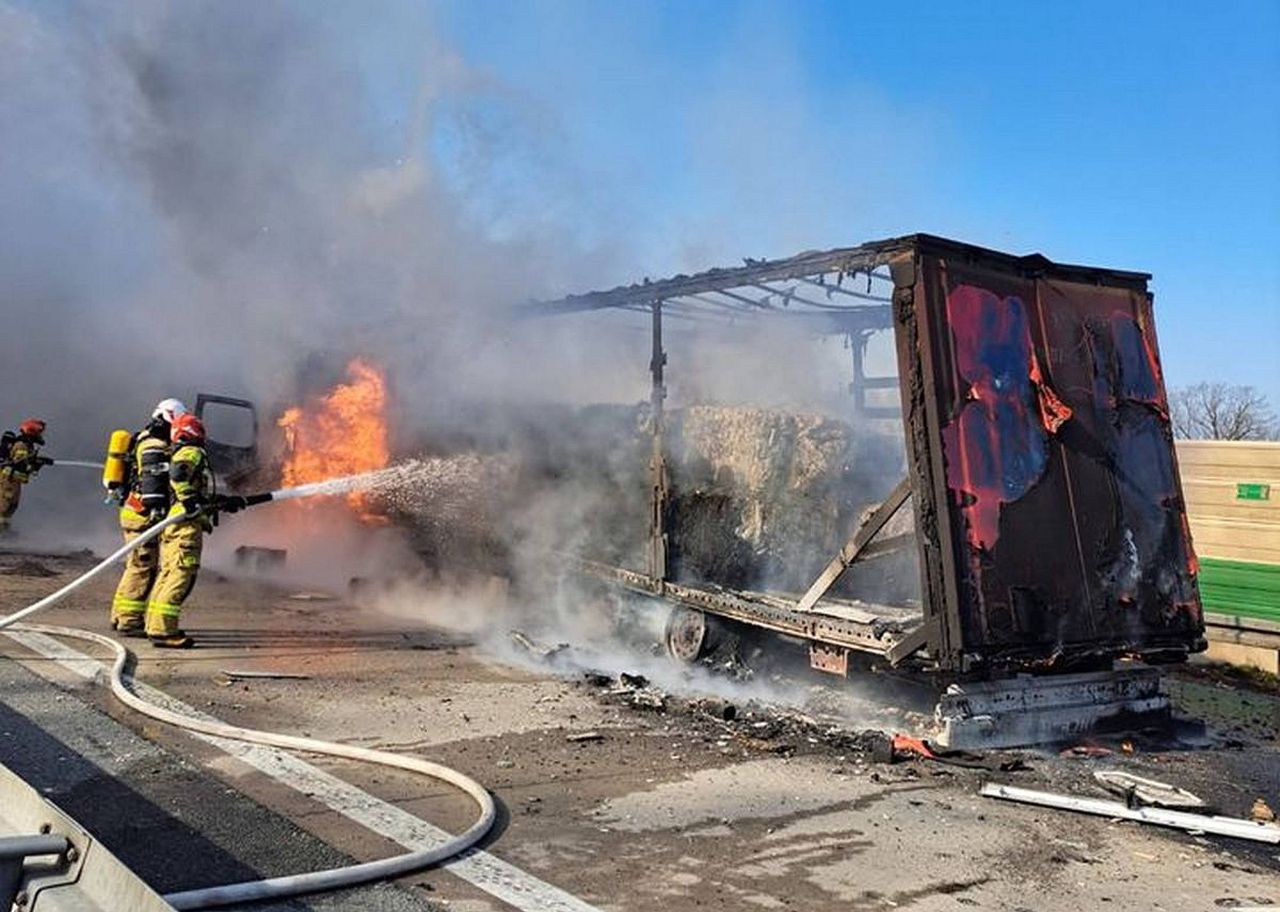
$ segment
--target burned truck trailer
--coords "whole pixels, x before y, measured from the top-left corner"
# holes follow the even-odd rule
[[[643,569],[578,559],[576,570],[619,587],[673,603],[667,648],[680,659],[694,659],[707,647],[708,616],[803,639],[815,668],[845,675],[851,652],[868,653],[891,664],[934,674],[946,687],[938,709],[944,743],[1011,745],[1066,736],[1107,716],[1168,712],[1153,665],[1182,660],[1204,647],[1202,614],[1157,345],[1147,274],[1053,263],[1041,255],[1016,256],[919,233],[901,238],[626,286],[530,305],[533,313],[562,319],[589,311],[642,311],[651,325],[651,454],[647,561]],[[670,569],[672,499],[666,437],[667,353],[663,337],[684,322],[748,321],[782,316],[804,320],[813,332],[846,335],[852,352],[849,421],[901,423],[907,472],[803,592],[756,592],[682,579]],[[863,561],[907,537],[884,532],[909,500],[920,576],[919,605],[885,605],[839,597],[832,588]],[[868,377],[864,352],[871,334],[892,329],[898,376]],[[896,387],[897,403],[883,401]]]

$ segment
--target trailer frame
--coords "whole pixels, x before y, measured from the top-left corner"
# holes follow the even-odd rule
[[[1099,669],[1126,655],[1164,663],[1204,648],[1204,628],[1158,356],[1146,273],[1056,263],[1039,254],[1017,256],[925,234],[887,240],[629,285],[527,305],[525,313],[548,317],[609,309],[645,312],[651,317],[651,490],[646,569],[641,571],[570,558],[580,572],[623,589],[808,641],[815,667],[842,671],[852,650],[958,677]],[[664,426],[668,358],[664,346],[664,320],[674,317],[706,325],[764,319],[803,320],[817,332],[844,334],[852,344],[851,410],[855,420],[902,419],[908,475],[859,526],[803,594],[747,592],[672,579],[668,560],[670,487]],[[913,507],[923,606],[874,605],[828,597],[830,587],[856,564],[903,542],[879,539],[886,521],[909,500]],[[1009,460],[1024,459],[1019,434],[1040,470],[1015,498],[966,487],[970,460],[996,462],[986,472],[1008,488]],[[995,541],[999,529],[1043,518],[1045,549],[1074,536],[1072,555],[1047,554],[1042,577],[1026,565],[1024,534]],[[896,378],[866,376],[864,357],[870,334],[892,328],[899,370]],[[897,387],[899,406],[871,403],[868,393]],[[1029,500],[1039,499],[1070,506],[1052,514]],[[1006,435],[1007,411],[1023,420]],[[1016,563],[1000,553],[1021,548]],[[1007,371],[1011,351],[1023,358]],[[1006,348],[987,352],[992,337]],[[977,320],[997,321],[994,332]]]

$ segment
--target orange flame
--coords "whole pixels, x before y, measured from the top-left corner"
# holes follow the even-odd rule
[[[348,381],[335,386],[330,392],[308,404],[287,409],[277,422],[285,435],[286,455],[281,477],[285,486],[321,481],[385,468],[389,461],[386,381],[382,370],[362,359],[356,357],[347,364]],[[348,502],[367,520],[376,521],[363,494],[347,494]]]

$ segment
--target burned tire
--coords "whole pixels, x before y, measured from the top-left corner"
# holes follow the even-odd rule
[[[670,611],[665,630],[664,641],[668,654],[682,663],[693,663],[703,658],[715,649],[718,639],[718,628],[714,620],[702,612],[682,606],[676,606]]]

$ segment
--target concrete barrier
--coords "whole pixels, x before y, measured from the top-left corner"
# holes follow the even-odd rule
[[[1280,442],[1236,441],[1178,441],[1177,453],[1193,542],[1200,562],[1199,584],[1206,617],[1206,634],[1210,644],[1207,658],[1258,668],[1280,675]]]

